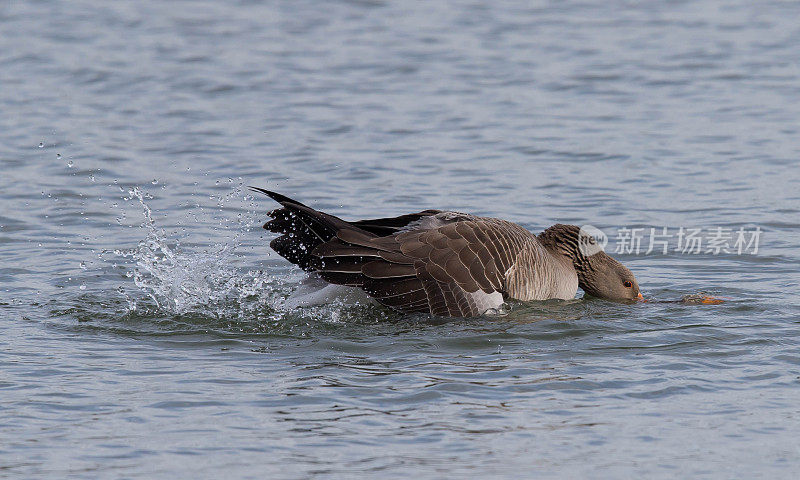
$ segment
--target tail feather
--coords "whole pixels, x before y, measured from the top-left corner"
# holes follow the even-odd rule
[[[281,194],[256,187],[249,187],[254,191],[265,194],[283,206],[268,213],[272,219],[264,224],[264,229],[281,235],[271,241],[270,245],[278,254],[309,272],[316,272],[325,280],[331,283],[358,287],[384,305],[402,311],[429,312],[428,293],[419,278],[412,259],[402,253],[396,240],[392,237],[404,225],[438,211],[427,211],[400,217],[349,223],[339,218],[316,210]]]
[[[282,205],[287,206],[286,204],[289,204],[301,206],[305,206],[305,205],[297,201],[276,192],[257,187],[249,186],[248,188],[252,191],[258,192],[266,195]]]
[[[295,200],[275,192],[251,186],[251,190],[265,194],[282,205],[284,207],[268,212],[272,219],[264,224],[262,228],[281,235],[269,244],[278,254],[307,271],[316,270],[309,264],[312,258],[311,253],[316,247],[332,239],[340,229],[350,227],[348,223],[334,216],[317,211]]]

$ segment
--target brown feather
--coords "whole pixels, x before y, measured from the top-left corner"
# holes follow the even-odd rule
[[[423,243],[416,238],[413,238],[400,243],[400,249],[403,255],[413,258],[427,258],[432,248],[430,245]]]
[[[364,290],[371,295],[378,297],[388,297],[405,294],[415,291],[424,290],[421,281],[415,277],[408,277],[406,278],[374,279],[367,279],[364,284]]]
[[[381,258],[389,262],[394,263],[409,264],[413,264],[413,259],[400,253],[380,251],[378,253]]]
[[[463,237],[457,230],[457,223],[453,224],[448,224],[444,226],[439,228],[439,231],[450,239],[458,239]]]
[[[410,292],[406,294],[388,297],[375,297],[377,301],[386,306],[402,309],[405,305],[412,304],[418,304],[428,300],[424,290],[418,290],[420,291]]]
[[[319,272],[320,277],[326,281],[333,284],[360,287],[364,284],[364,279],[363,275],[359,274],[335,272]]]
[[[332,240],[318,245],[312,250],[312,254],[318,257],[324,257],[359,256],[379,257],[379,252],[372,248],[355,245],[349,245],[337,240]]]
[[[379,260],[367,262],[361,269],[361,273],[367,277],[375,279],[401,277],[414,276],[416,272],[412,265],[391,263]]]
[[[362,257],[344,257],[322,258],[312,256],[309,261],[309,266],[315,270],[321,272],[361,273],[363,266],[368,260],[366,260]]]

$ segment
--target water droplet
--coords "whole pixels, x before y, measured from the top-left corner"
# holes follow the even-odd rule
[[[42,142],[41,141],[38,145],[39,148],[43,148],[44,147],[44,143]]]
[[[61,159],[62,155],[59,153],[57,153],[56,156],[57,159]]]
[[[151,183],[154,185],[157,185],[159,183],[158,179],[153,179]]]
[[[67,162],[67,166],[68,168],[72,168],[74,165],[73,161],[71,160]]]
[[[80,290],[86,290],[86,286],[82,284],[79,287]]]
[[[93,174],[91,174],[90,173],[89,178],[92,181],[90,182],[95,182],[96,180]]]
[[[79,265],[81,269],[86,270],[87,268],[86,263],[83,261],[81,261]]]

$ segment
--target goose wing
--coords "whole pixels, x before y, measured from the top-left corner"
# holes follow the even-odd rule
[[[505,291],[505,274],[515,263],[520,252],[536,238],[526,230],[515,224],[497,219],[467,216],[453,217],[438,220],[442,225],[436,228],[414,229],[388,236],[379,237],[354,229],[341,229],[336,234],[336,238],[315,248],[311,253],[315,259],[310,266],[329,282],[357,286],[384,305],[406,312],[427,312],[442,316],[469,317],[479,315],[502,304]]]

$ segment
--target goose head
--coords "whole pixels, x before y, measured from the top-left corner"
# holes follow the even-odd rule
[[[571,262],[577,274],[579,287],[588,295],[603,299],[622,302],[639,300],[643,298],[637,281],[633,273],[618,261],[604,252],[601,247],[578,226],[557,224],[542,232],[538,237],[542,244],[553,253],[566,256]]]

